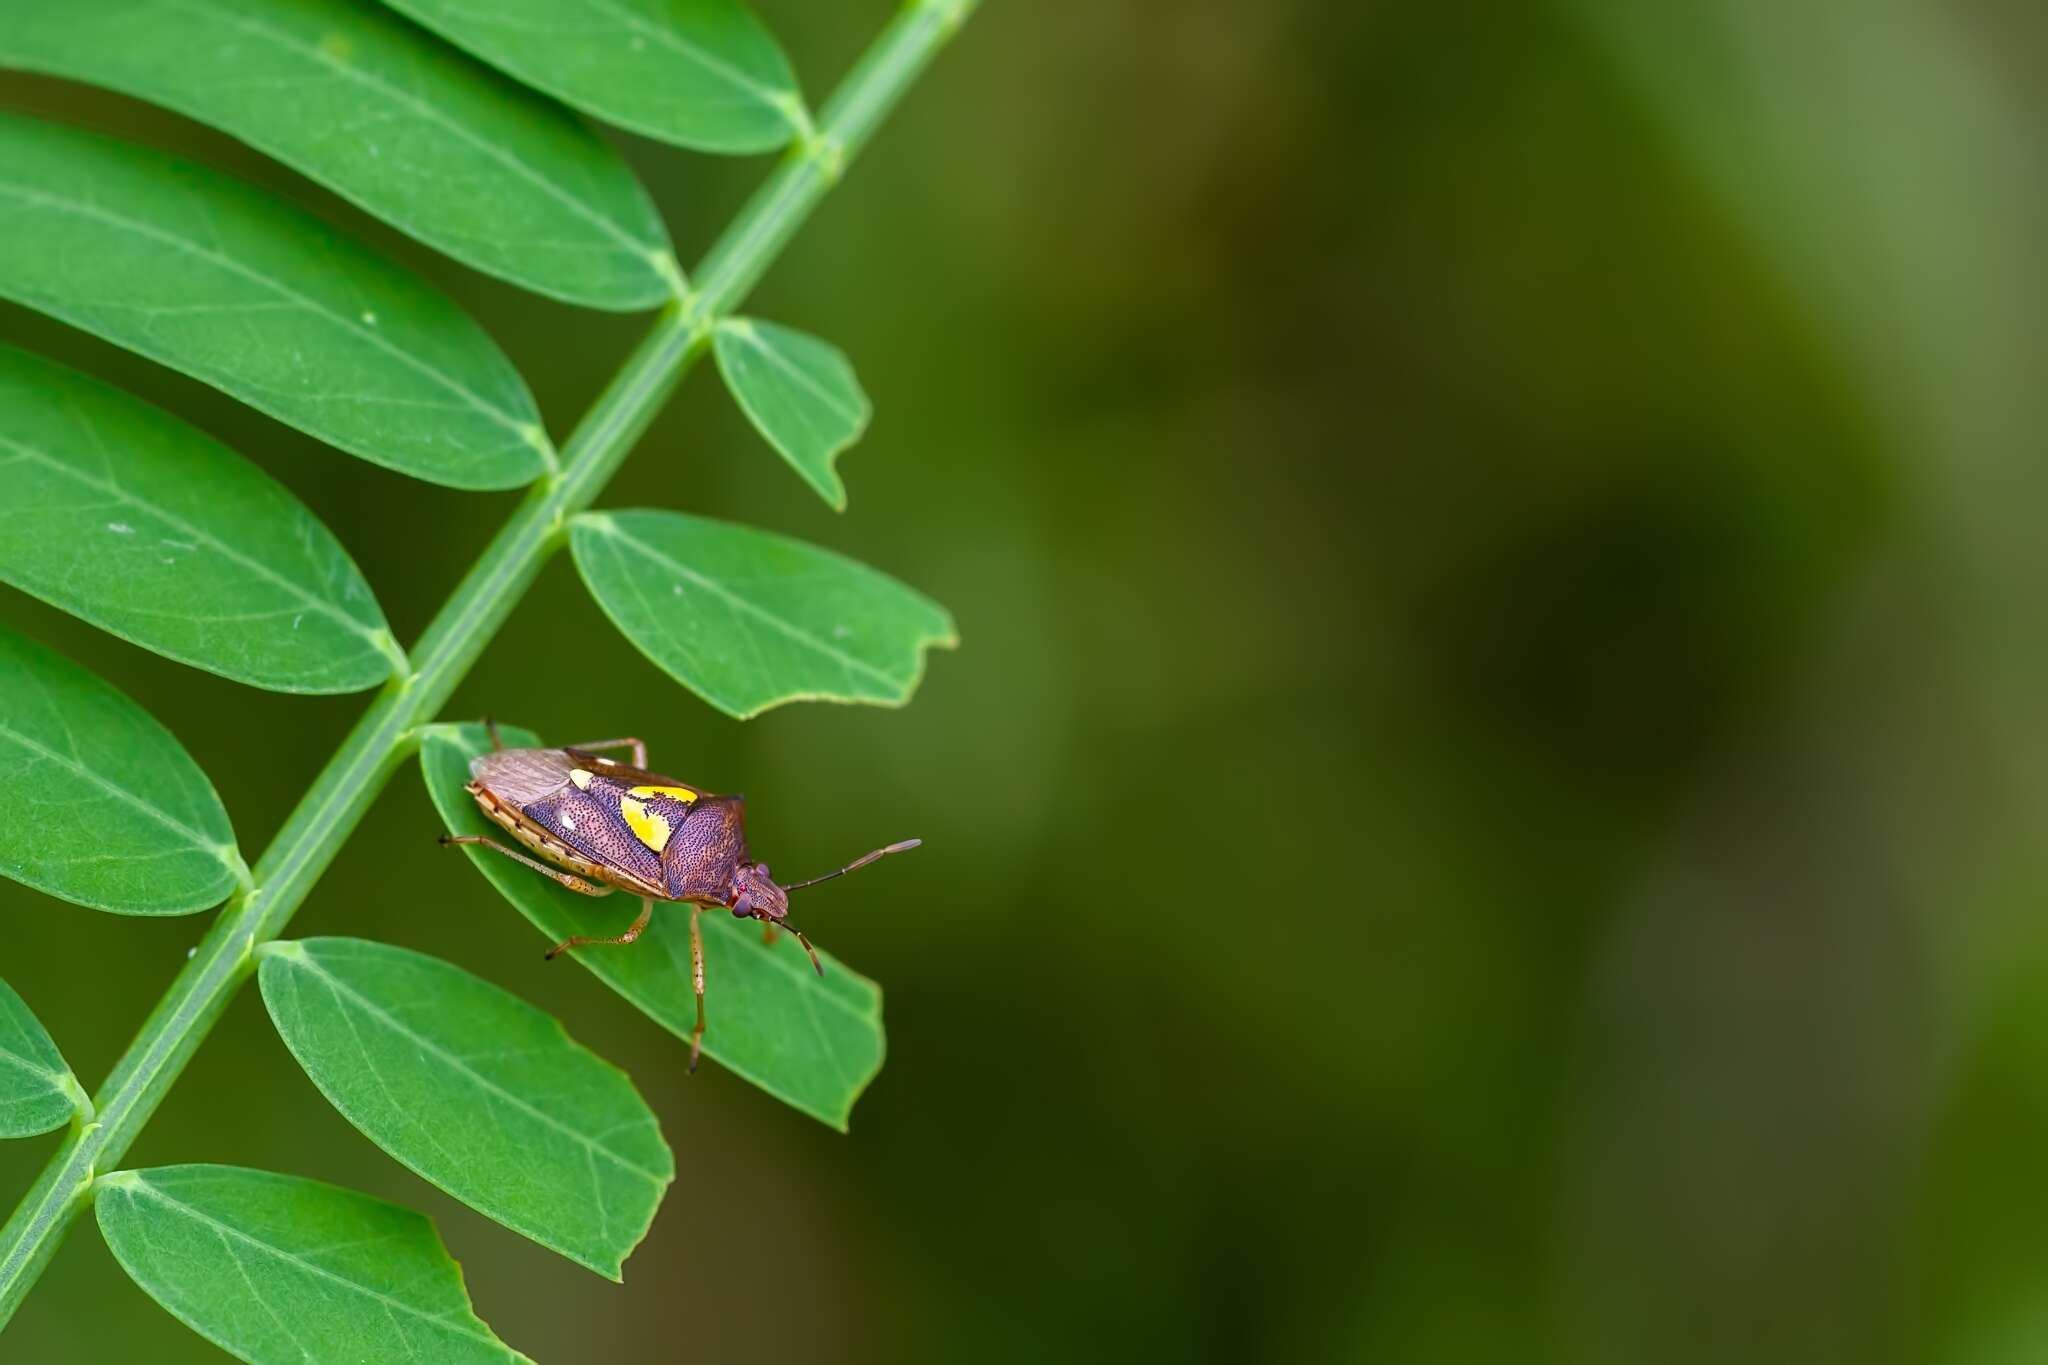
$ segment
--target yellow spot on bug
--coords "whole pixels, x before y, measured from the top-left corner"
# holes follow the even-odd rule
[[[621,813],[635,836],[656,854],[662,852],[672,832],[669,821],[663,815],[648,812],[642,801],[627,796],[621,798]]]
[[[694,802],[698,794],[694,791],[685,787],[670,785],[644,785],[630,788],[630,794],[635,797],[644,798],[657,795],[666,796],[684,803]]]
[[[587,770],[579,768],[571,770],[569,775],[572,782],[581,790],[587,791],[592,780],[592,773]]]

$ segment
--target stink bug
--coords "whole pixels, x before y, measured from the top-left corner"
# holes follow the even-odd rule
[[[442,845],[477,844],[515,860],[582,894],[600,898],[620,889],[642,897],[643,911],[625,932],[615,937],[572,936],[547,951],[548,960],[576,946],[633,944],[650,922],[655,901],[689,903],[696,1019],[689,1069],[695,1071],[705,1030],[703,941],[698,918],[700,907],[715,907],[764,921],[769,943],[778,927],[790,930],[821,976],[824,969],[807,937],[788,921],[787,893],[858,869],[884,856],[918,847],[914,838],[878,849],[831,873],[784,887],[772,881],[768,864],[752,860],[745,843],[743,797],[713,794],[647,769],[645,745],[632,737],[561,748],[504,749],[494,723],[488,722],[494,749],[471,760],[472,781],[465,788],[487,816],[547,862],[537,860],[483,836],[441,836]],[[601,755],[600,750],[631,749],[631,767]]]

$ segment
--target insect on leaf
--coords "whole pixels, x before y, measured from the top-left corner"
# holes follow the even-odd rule
[[[706,152],[741,153],[768,151],[785,144],[808,125],[794,75],[771,33],[738,0],[494,0],[486,5],[463,0],[385,0],[391,5],[517,78],[603,120],[651,137]]]
[[[740,317],[720,321],[713,335],[718,367],[736,400],[762,435],[825,501],[837,510],[845,510],[846,493],[834,466],[838,454],[859,439],[870,418],[872,409],[846,356],[834,346],[792,329]]]
[[[182,915],[220,903],[244,872],[226,813],[204,774],[173,736],[131,700],[86,670],[17,634],[0,629],[0,822],[0,874],[72,902],[119,914]]]
[[[821,950],[826,974],[820,979],[789,935],[767,947],[759,926],[719,911],[704,911],[700,919],[706,946],[707,1056],[791,1106],[843,1131],[854,1102],[882,1065],[884,1050],[880,988]],[[574,950],[572,959],[680,1039],[688,1040],[696,1019],[686,905],[657,904],[649,927],[636,944]],[[464,850],[489,880],[552,944],[576,933],[617,932],[637,913],[638,902],[620,894],[607,901],[583,897],[501,857],[473,847]],[[420,748],[422,769],[431,797],[451,833],[503,836],[465,792],[471,757],[490,749],[484,726],[434,726]],[[507,745],[529,747],[540,743],[531,733],[504,727],[501,732]]]
[[[392,1156],[461,1201],[571,1259],[616,1280],[626,1257],[645,1234],[675,1167],[654,1116],[624,1073],[569,1038],[557,1020],[460,968],[418,953],[353,938],[316,938],[264,945],[259,973],[262,996],[281,1035],[310,1078],[343,1115]]]
[[[4,981],[0,981],[0,1139],[34,1136],[60,1127],[75,1114],[89,1114],[91,1106],[46,1030],[17,993]]]
[[[311,512],[254,465],[168,414],[87,377],[11,347],[0,346],[0,535],[0,579],[157,653],[254,686],[302,694],[356,691],[381,682],[404,664],[371,591],[342,546]]]
[[[0,115],[0,294],[196,377],[343,450],[430,482],[471,489],[509,488],[530,482],[554,459],[530,394],[509,361],[477,324],[430,287],[294,207],[203,167],[132,145],[21,116]]]
[[[222,1349],[256,1365],[494,1365],[527,1360],[497,1338],[474,1313],[461,1273],[427,1217],[368,1196],[307,1179],[240,1167],[193,1164],[112,1173],[95,1183],[95,1207],[103,1238],[131,1279],[164,1308]]]
[[[829,551],[752,528],[665,511],[629,510],[583,514],[571,526],[576,566],[599,604],[630,641],[666,672],[720,710],[743,720],[784,702],[807,699],[903,705],[921,679],[926,648],[958,644],[951,616],[934,602],[884,574]]]
[[[571,302],[612,309],[650,307],[671,293],[678,277],[664,229],[647,196],[617,152],[567,111],[464,56],[382,9],[335,0],[68,0],[62,5],[16,5],[0,30],[0,64],[97,84],[158,103],[228,132],[331,188],[387,222],[469,265]]]

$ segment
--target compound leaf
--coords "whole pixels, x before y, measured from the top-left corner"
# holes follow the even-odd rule
[[[81,905],[124,914],[167,915],[190,913],[219,903],[234,887],[243,870],[226,812],[204,774],[173,736],[131,700],[86,670],[17,634],[0,629],[0,822],[0,874]]]
[[[880,988],[822,951],[826,975],[818,977],[792,939],[765,946],[759,926],[708,910],[700,917],[706,952],[707,1056],[797,1109],[843,1131],[855,1099],[880,1070],[884,1053]],[[572,951],[573,960],[677,1037],[687,1040],[696,1020],[686,905],[657,905],[651,925],[634,946]],[[472,847],[465,850],[491,883],[553,944],[575,933],[617,932],[639,908],[593,901],[488,851]],[[465,792],[471,758],[491,747],[484,726],[437,726],[427,732],[421,751],[422,772],[432,799],[451,833],[502,836]],[[539,744],[534,734],[507,727],[500,730],[505,743],[520,748]]]
[[[222,129],[336,191],[401,230],[479,269],[570,302],[620,310],[652,306],[672,292],[677,276],[664,229],[648,197],[619,154],[574,116],[381,9],[331,0],[69,0],[61,5],[18,5],[0,28],[0,64],[68,77],[150,100]]]
[[[116,1172],[95,1183],[96,1220],[111,1251],[136,1284],[173,1315],[231,1354],[258,1365],[484,1365],[527,1360],[503,1344],[474,1313],[461,1274],[428,1218],[412,1211],[320,1182],[247,1168],[196,1164]]]
[[[596,600],[631,642],[670,675],[718,709],[742,720],[787,701],[806,699],[903,705],[921,679],[926,648],[958,644],[951,617],[942,607],[886,575],[827,550],[747,527],[663,511],[630,510],[580,515],[572,525],[572,548],[577,567]]]
[[[427,285],[295,208],[209,169],[139,147],[25,117],[0,114],[0,297],[10,298],[207,382],[280,419],[363,458],[432,482],[468,489],[509,488],[530,482],[554,459],[530,394],[509,361],[475,322]]]
[[[310,1078],[343,1115],[392,1156],[450,1194],[518,1232],[612,1279],[620,1278],[624,1259],[645,1234],[675,1167],[655,1118],[624,1073],[570,1039],[557,1021],[490,983],[434,957],[348,937],[265,944],[259,974],[263,998],[281,1035]]]
[[[34,1136],[60,1127],[75,1114],[90,1113],[91,1105],[46,1030],[17,993],[4,981],[0,981],[0,1139]]]
[[[463,0],[385,0],[391,5],[517,78],[603,120],[653,138],[708,152],[745,153],[773,150],[808,127],[794,74],[772,35],[738,0],[494,0],[486,5]]]
[[[846,356],[836,347],[799,331],[755,320],[732,317],[719,323],[714,333],[714,350],[721,373],[735,398],[759,432],[835,510],[845,510],[846,493],[834,466],[838,453],[858,440],[873,411]]]
[[[254,686],[299,693],[348,692],[374,686],[405,665],[371,591],[343,547],[306,507],[256,467],[179,419],[110,387],[15,348],[0,346],[0,480],[9,494],[0,504],[0,578],[144,648]]]

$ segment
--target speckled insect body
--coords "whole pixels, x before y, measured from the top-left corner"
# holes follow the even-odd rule
[[[481,844],[582,894],[602,897],[617,889],[642,897],[642,913],[623,934],[613,937],[574,936],[553,947],[547,957],[584,945],[634,943],[650,921],[655,901],[688,903],[697,1012],[690,1066],[695,1069],[705,1026],[703,945],[697,914],[702,906],[764,920],[770,942],[777,927],[789,929],[822,975],[823,969],[807,938],[788,922],[788,891],[838,877],[886,855],[919,846],[915,838],[885,846],[838,870],[785,888],[772,881],[767,863],[753,861],[746,846],[744,798],[715,794],[647,769],[644,743],[630,738],[559,748],[503,749],[492,726],[493,750],[473,758],[468,792],[487,816],[538,857],[529,857],[483,836],[443,836],[443,844]],[[600,751],[630,748],[634,763],[623,765]]]

